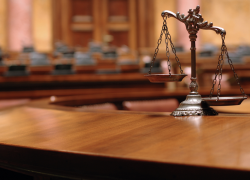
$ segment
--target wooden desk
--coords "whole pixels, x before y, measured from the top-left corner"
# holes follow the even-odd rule
[[[33,103],[16,108],[1,110],[0,115],[0,167],[27,174],[32,176],[45,178],[54,176],[72,178],[107,179],[113,178],[134,179],[241,179],[250,177],[250,115],[221,114],[217,116],[172,117],[167,113],[157,113],[114,111],[76,112],[34,107]]]
[[[133,73],[129,73],[111,74],[105,74],[101,75],[95,74],[88,74],[60,75],[34,75],[19,77],[0,77],[0,98],[37,98],[46,97],[54,95],[69,95],[82,93],[84,94],[85,90],[89,91],[89,89],[95,89],[95,91],[101,91],[98,89],[115,88],[146,88],[150,87],[155,88],[159,87],[164,88],[166,84],[154,84],[150,83],[148,79],[144,77],[144,74],[140,73]]]
[[[103,75],[95,74],[91,74],[81,75],[77,74],[69,75],[34,75],[28,76],[8,77],[0,77],[0,83],[21,82],[25,83],[30,82],[70,82],[79,81],[84,83],[89,82],[95,82],[93,83],[102,82],[110,82],[119,81],[124,82],[129,81],[133,82],[134,81],[147,81],[148,83],[148,79],[144,77],[144,74],[140,73],[121,73],[119,74],[101,74]]]

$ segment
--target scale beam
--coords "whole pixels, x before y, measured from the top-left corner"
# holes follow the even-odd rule
[[[166,10],[161,13],[161,16],[164,17],[173,17],[181,22],[185,24],[186,28],[190,35],[191,34],[195,34],[197,33],[199,29],[209,30],[213,30],[214,31],[218,34],[226,35],[226,31],[223,28],[214,26],[212,22],[208,23],[208,21],[202,21],[205,19],[203,19],[201,14],[199,14],[200,10],[200,6],[197,6],[196,9],[189,9],[188,14],[186,17],[184,14],[179,15],[181,14],[178,11],[176,14],[170,11]]]

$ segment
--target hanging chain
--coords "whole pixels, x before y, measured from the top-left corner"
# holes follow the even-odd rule
[[[218,77],[219,81],[217,89],[217,102],[219,99],[220,94],[221,90],[221,86],[222,74],[222,67],[224,63],[224,56],[223,58],[224,54],[224,52],[222,49],[221,54],[219,57],[219,61],[220,65],[219,70],[219,76]]]
[[[166,20],[168,18],[164,17],[163,18],[163,25],[162,30],[163,28],[163,33],[165,34],[165,38],[166,50],[166,55],[168,60],[167,61],[169,74],[171,77],[171,67],[170,58],[170,54],[168,44],[168,36],[169,34],[167,25]]]
[[[148,73],[149,74],[151,74],[151,70],[153,66],[156,59],[156,57],[159,51],[159,45],[160,45],[162,41],[162,37],[164,30],[164,22],[165,24],[166,25],[165,21],[163,21],[163,24],[159,39],[158,38],[157,45],[157,46],[154,53],[153,58],[150,65],[150,69]]]
[[[156,59],[156,57],[158,53],[159,49],[159,45],[161,44],[162,40],[162,35],[165,34],[166,53],[166,55],[168,59],[167,61],[169,73],[171,77],[171,71],[170,54],[168,44],[168,40],[171,46],[173,54],[174,52],[175,58],[175,59],[180,69],[181,74],[183,74],[183,69],[182,71],[181,65],[179,59],[176,54],[176,50],[172,42],[170,33],[169,33],[166,20],[167,20],[167,18],[165,15],[163,18],[163,24],[160,36],[157,42],[157,46],[154,53],[153,58],[153,60],[151,62],[150,69],[148,73],[149,74],[151,74],[151,70],[153,66]]]
[[[223,57],[224,52],[223,51],[222,49],[223,45],[221,48],[221,54],[219,55],[218,62],[216,70],[214,80],[213,78],[213,83],[210,93],[210,98],[211,98],[214,91],[214,86],[216,85],[217,79],[218,74],[219,76],[219,82],[217,92],[217,101],[219,98],[221,87],[222,71],[222,66],[224,62]]]
[[[169,40],[172,50],[173,54],[174,52],[175,58],[175,59],[180,69],[180,73],[183,74],[183,69],[182,71],[181,65],[179,59],[176,54],[176,50],[172,42],[170,32],[169,34],[168,30],[167,28],[167,33],[168,33],[167,36]]]
[[[243,97],[246,97],[246,95],[243,89],[240,84],[238,76],[235,71],[234,68],[233,63],[232,65],[232,60],[230,58],[228,54],[226,45],[225,44],[225,36],[221,35],[222,40],[222,44],[224,44],[224,51],[228,59],[228,64],[229,62],[230,67],[234,74],[234,78],[236,79],[238,85],[239,85],[241,93],[242,93]]]
[[[219,74],[219,80],[217,92],[217,102],[219,99],[221,88],[222,71],[222,67],[224,62],[224,54],[225,54],[228,60],[228,62],[232,71],[233,71],[235,79],[236,79],[237,83],[240,87],[240,90],[244,98],[246,95],[243,89],[240,84],[238,76],[235,71],[233,66],[232,61],[229,56],[227,50],[227,48],[225,44],[225,36],[226,35],[222,34],[221,35],[222,40],[221,53],[219,57],[217,68],[215,74],[215,76],[213,80],[213,84],[210,93],[210,98],[211,98],[214,91],[214,87],[217,81],[217,77]]]

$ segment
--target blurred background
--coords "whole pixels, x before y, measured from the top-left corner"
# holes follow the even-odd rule
[[[1,33],[0,44],[3,50],[20,52],[24,46],[34,46],[36,51],[49,53],[54,51],[55,42],[60,41],[71,47],[80,47],[87,48],[91,40],[101,43],[105,42],[105,35],[112,35],[112,39],[111,44],[119,47],[125,45],[132,50],[142,53],[150,48],[155,48],[162,24],[161,12],[164,10],[169,10],[175,13],[178,12],[186,14],[189,9],[195,8],[197,4],[201,6],[201,13],[204,19],[209,22],[213,22],[215,26],[223,27],[227,32],[226,42],[228,46],[250,45],[250,39],[249,33],[250,29],[249,21],[250,13],[250,2],[247,0],[223,0],[219,1],[213,0],[208,1],[204,0],[156,0],[151,2],[150,0],[53,0],[1,0],[0,18],[0,31]],[[168,22],[169,29],[174,43],[179,46],[184,46],[185,50],[189,50],[190,45],[184,25],[174,19],[170,18]],[[209,31],[200,31],[197,46],[199,47],[206,43],[210,43],[219,47],[221,44],[220,37]]]
[[[188,92],[188,85],[191,80],[187,77],[180,83],[151,84],[144,76],[148,71],[157,44],[163,21],[160,13],[165,10],[187,14],[188,10],[200,5],[204,21],[213,22],[214,26],[223,27],[227,33],[225,42],[241,83],[248,93],[248,84],[250,76],[250,0],[244,0],[153,0],[26,0],[0,0],[0,7],[0,99],[8,99],[27,98],[32,99],[50,97],[89,94],[94,91],[102,93],[116,91],[126,92],[145,91],[151,92],[140,99],[153,99],[171,97],[182,99]],[[213,31],[205,30],[200,30],[196,43],[197,51],[197,73],[200,91],[202,95],[209,95],[220,52],[221,42],[221,37]],[[185,73],[190,74],[190,41],[184,25],[173,18],[168,18],[167,23],[172,41],[175,47],[183,69]],[[230,67],[225,60],[222,84],[225,94],[241,94],[235,81]],[[168,73],[165,41],[163,39],[152,73]],[[180,73],[179,68],[172,53],[170,59],[172,66],[172,73]],[[161,89],[164,93],[156,97],[151,89]]]

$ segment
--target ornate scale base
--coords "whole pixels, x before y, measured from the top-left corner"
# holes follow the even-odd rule
[[[203,116],[210,115],[208,116],[214,115],[218,115],[218,114],[213,108],[209,107],[209,106],[206,101],[202,100],[201,95],[197,94],[191,94],[187,95],[186,100],[182,102],[176,110],[171,113],[171,115],[176,116]]]

